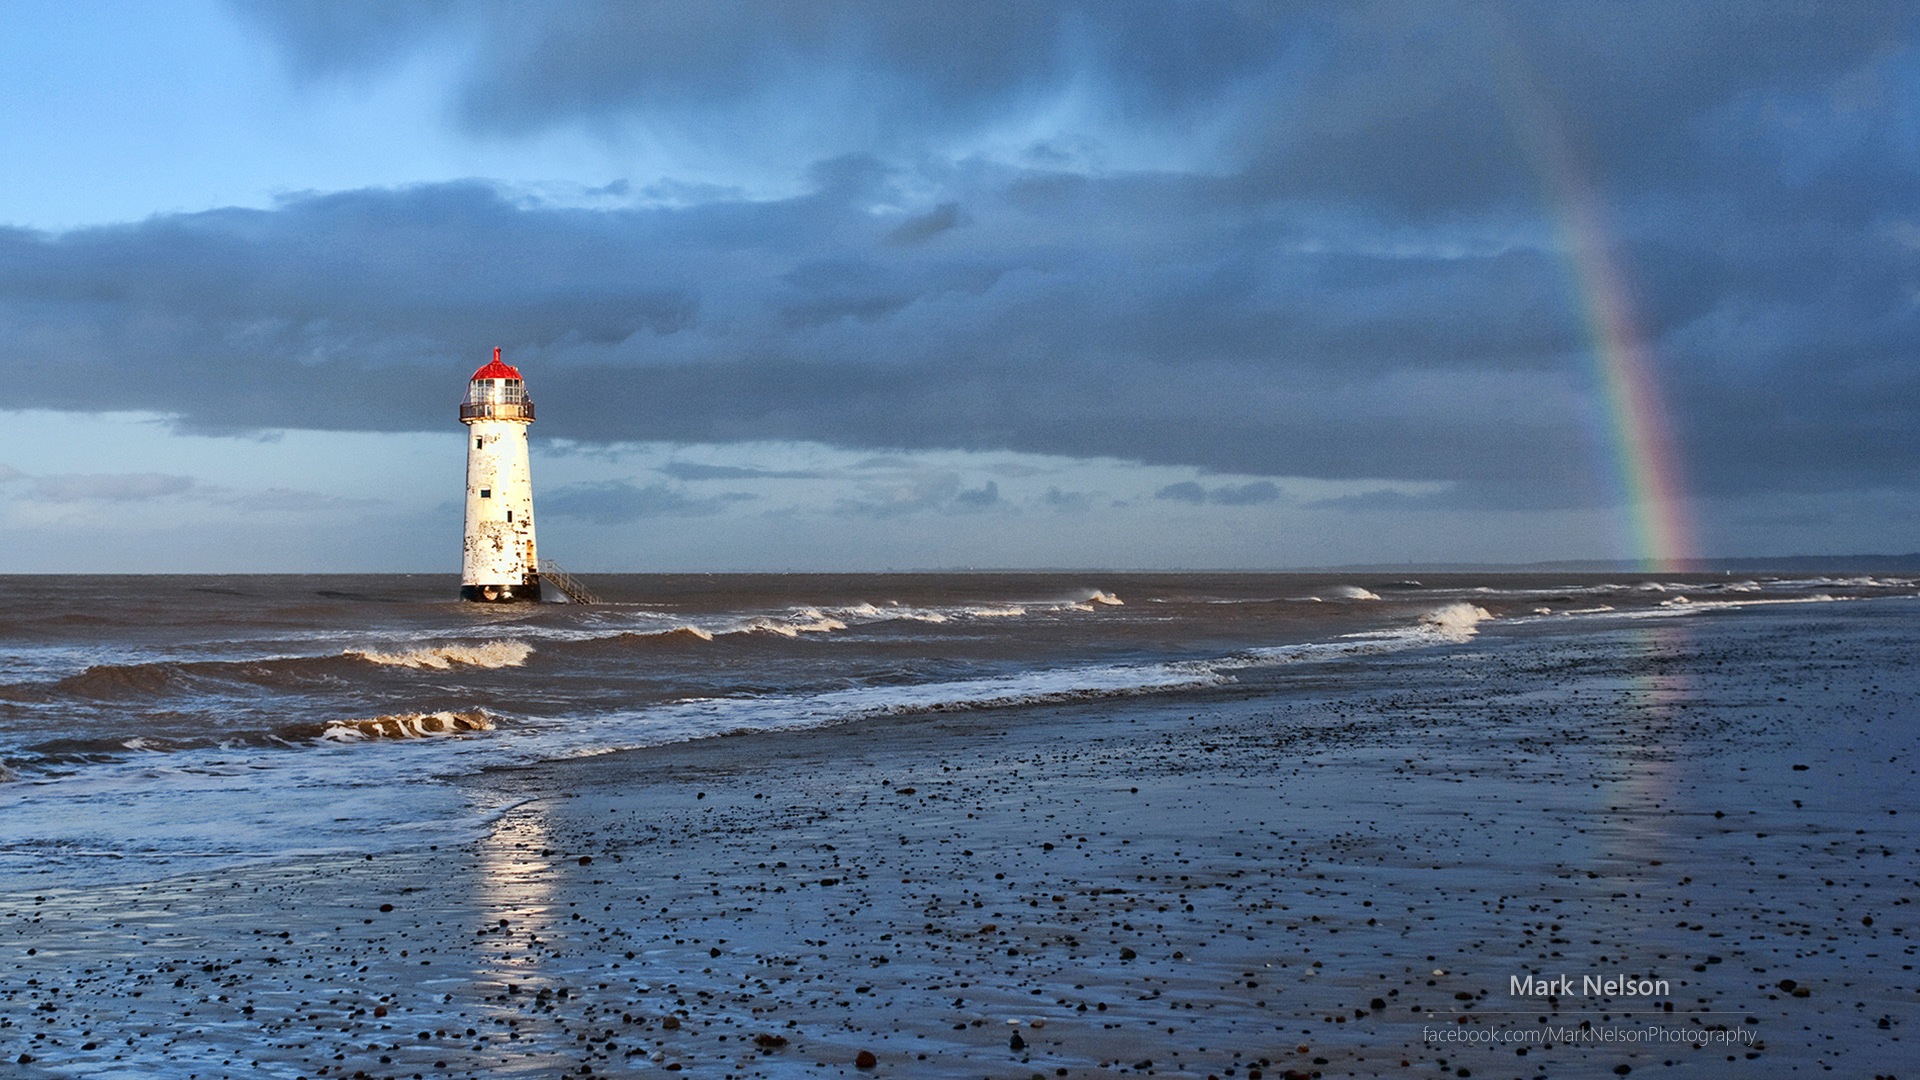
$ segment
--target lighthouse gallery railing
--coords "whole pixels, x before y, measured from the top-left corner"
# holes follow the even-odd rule
[[[517,402],[496,402],[462,403],[459,415],[461,420],[478,419],[502,419],[531,421],[535,419],[534,405],[531,400]]]

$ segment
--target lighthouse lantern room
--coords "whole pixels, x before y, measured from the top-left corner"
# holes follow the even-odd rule
[[[542,595],[536,550],[527,427],[534,419],[534,408],[519,370],[501,361],[499,348],[495,348],[492,361],[473,373],[459,416],[468,429],[462,599],[481,602],[538,601]]]

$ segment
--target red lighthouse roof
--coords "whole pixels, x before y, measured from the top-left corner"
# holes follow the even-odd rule
[[[522,380],[522,375],[515,367],[506,364],[500,359],[501,349],[496,347],[491,361],[477,370],[471,377],[470,381],[489,379],[505,379]]]

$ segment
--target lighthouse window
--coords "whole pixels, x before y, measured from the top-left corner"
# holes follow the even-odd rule
[[[491,489],[481,489],[479,494],[482,499],[491,498]]]
[[[514,520],[514,512],[510,510],[506,514],[506,520],[509,524]]]
[[[476,438],[475,444],[476,448],[482,448],[483,444],[483,440],[480,438]]]

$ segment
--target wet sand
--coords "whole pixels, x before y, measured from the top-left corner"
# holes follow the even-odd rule
[[[697,1076],[1378,1076],[1790,1075],[1893,1075],[1919,1056],[1914,901],[1920,893],[1920,602],[1896,600],[1754,609],[1569,632],[1497,625],[1457,647],[1250,673],[1234,688],[1086,704],[905,717],[816,731],[742,736],[491,773],[468,783],[523,800],[474,843],[372,857],[331,855],[73,894],[9,890],[0,899],[0,1059],[15,1076],[623,1076],[673,1069]],[[1579,993],[1586,975],[1667,983],[1659,994]],[[1513,978],[1565,976],[1575,992],[1516,996]],[[1491,1042],[1529,1032],[1558,1033],[1551,1042]]]

